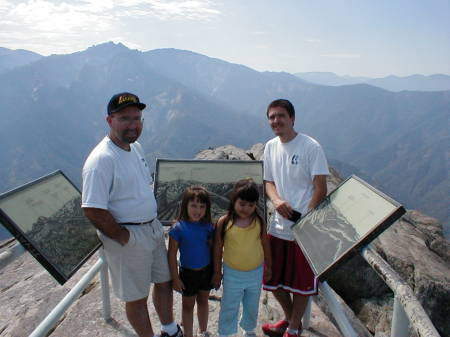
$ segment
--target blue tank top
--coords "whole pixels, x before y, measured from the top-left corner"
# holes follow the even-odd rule
[[[212,224],[208,224],[196,222],[181,221],[176,223],[170,230],[169,235],[178,242],[180,254],[180,263],[181,267],[193,269],[194,268],[201,268],[211,264],[211,251],[210,242],[212,242],[213,233],[214,229]]]

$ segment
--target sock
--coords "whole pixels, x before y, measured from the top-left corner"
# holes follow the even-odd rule
[[[178,325],[174,322],[172,322],[172,323],[164,325],[165,324],[162,324],[161,329],[162,330],[170,335],[174,335],[178,330]]]
[[[294,335],[297,335],[298,334],[298,330],[296,329],[292,329],[288,328],[287,331],[287,333]]]

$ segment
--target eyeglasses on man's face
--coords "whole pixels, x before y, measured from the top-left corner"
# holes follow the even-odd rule
[[[114,116],[114,117],[120,124],[125,125],[130,125],[135,123],[137,124],[141,124],[144,122],[144,118],[139,116],[139,117],[116,116]]]

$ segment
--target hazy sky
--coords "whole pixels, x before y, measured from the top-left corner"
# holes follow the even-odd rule
[[[243,64],[260,71],[266,70],[292,72],[329,71],[344,75],[379,77],[391,74],[403,76],[418,73],[428,75],[435,73],[450,74],[450,0],[226,0],[122,0],[0,0],[0,46],[12,49],[20,48],[34,51],[43,55],[67,53],[83,50],[90,46],[108,41],[121,42],[129,47],[143,51],[167,47],[189,50],[235,63]]]

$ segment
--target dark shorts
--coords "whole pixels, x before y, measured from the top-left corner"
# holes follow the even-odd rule
[[[197,270],[180,267],[180,278],[184,284],[185,288],[182,292],[182,296],[193,296],[197,295],[199,291],[210,291],[212,288],[211,282],[213,273],[212,267],[213,266],[209,265],[199,270]]]
[[[308,296],[317,294],[317,280],[301,250],[296,241],[291,241],[285,240],[269,235],[269,240],[271,248],[272,264],[272,276],[270,280],[263,280],[263,289],[270,291],[281,289],[293,293]]]

